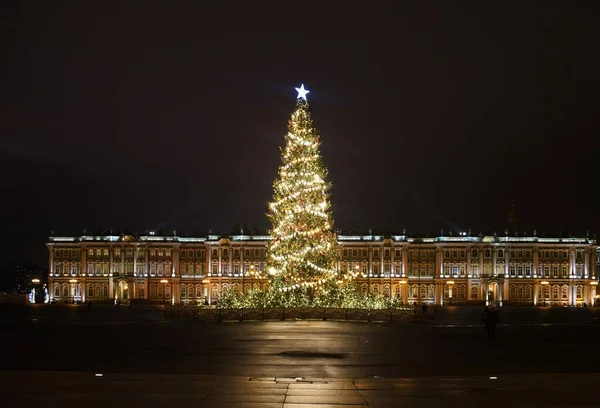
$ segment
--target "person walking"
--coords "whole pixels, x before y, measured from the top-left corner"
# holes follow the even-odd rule
[[[484,322],[485,328],[487,332],[487,337],[489,341],[494,340],[495,336],[495,329],[498,322],[499,321],[498,314],[496,307],[492,305],[491,307],[486,306],[486,307],[481,318],[482,322]]]

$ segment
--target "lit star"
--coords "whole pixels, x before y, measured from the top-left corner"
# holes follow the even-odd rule
[[[307,100],[306,96],[310,91],[304,89],[304,85],[302,83],[300,88],[295,88],[295,89],[298,93],[298,94],[297,98]]]

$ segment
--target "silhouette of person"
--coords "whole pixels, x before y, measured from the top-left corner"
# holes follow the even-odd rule
[[[481,319],[484,323],[487,332],[487,336],[488,340],[494,340],[495,336],[495,329],[498,322],[499,321],[497,309],[493,306],[489,307],[487,305],[482,315]]]

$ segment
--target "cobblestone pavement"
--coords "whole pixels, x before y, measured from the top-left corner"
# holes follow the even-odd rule
[[[5,407],[63,407],[67,406],[116,408],[136,406],[140,407],[283,408],[339,408],[456,407],[596,407],[600,405],[596,391],[600,375],[539,375],[488,377],[388,378],[347,379],[300,378],[284,378],[266,377],[262,378],[164,375],[142,375],[64,372],[0,372],[0,393]]]

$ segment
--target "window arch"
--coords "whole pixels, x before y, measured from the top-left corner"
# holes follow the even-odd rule
[[[478,298],[478,288],[476,285],[472,285],[470,289],[470,296],[471,300],[477,300]]]
[[[458,297],[459,299],[464,300],[466,297],[466,285],[462,284],[460,286],[459,284]]]

